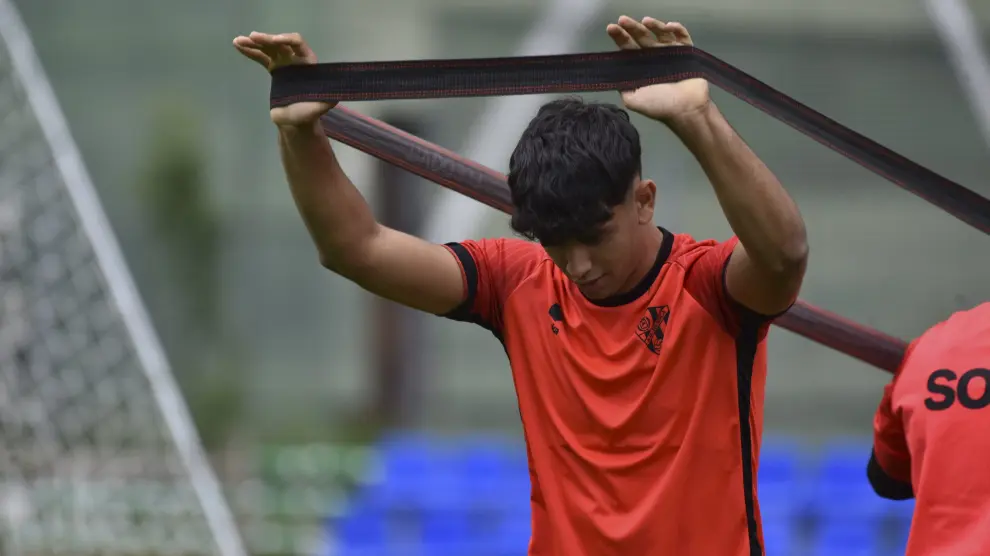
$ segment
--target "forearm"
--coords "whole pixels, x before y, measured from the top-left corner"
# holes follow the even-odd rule
[[[278,127],[278,140],[283,167],[296,205],[318,250],[321,263],[328,268],[340,272],[348,266],[356,265],[364,244],[377,233],[378,225],[366,201],[341,168],[328,140],[317,122],[310,127]]]
[[[796,205],[775,176],[732,128],[712,102],[707,108],[685,117],[671,121],[668,125],[695,157],[710,181],[729,224],[753,261],[768,270],[781,272],[804,262],[807,252],[805,225]]]
[[[279,145],[283,164],[296,205],[318,249],[322,265],[372,293],[413,308],[436,314],[445,314],[459,305],[465,297],[461,268],[448,248],[379,225],[364,198],[343,172],[326,137],[317,123],[307,128],[279,128]]]

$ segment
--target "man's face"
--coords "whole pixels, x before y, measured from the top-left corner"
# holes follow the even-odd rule
[[[642,266],[644,256],[655,259],[656,253],[644,253],[641,247],[644,233],[649,233],[643,226],[652,227],[655,192],[655,184],[651,181],[637,180],[626,201],[614,207],[612,217],[587,239],[575,239],[559,245],[544,245],[545,250],[554,262],[579,288],[588,299],[599,300],[623,293],[636,285],[629,278]]]

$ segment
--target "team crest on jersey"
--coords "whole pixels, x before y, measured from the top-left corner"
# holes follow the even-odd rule
[[[664,305],[649,307],[646,315],[642,317],[637,326],[636,335],[646,346],[649,350],[658,355],[664,339],[664,333],[666,325],[669,319],[670,311],[668,306]]]

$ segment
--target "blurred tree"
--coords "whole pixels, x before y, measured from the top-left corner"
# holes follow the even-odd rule
[[[143,260],[149,293],[149,305],[204,441],[210,449],[224,444],[240,414],[243,389],[237,377],[236,350],[222,327],[220,270],[222,235],[220,216],[213,202],[207,173],[208,153],[201,124],[205,120],[194,110],[197,104],[173,95],[154,104],[152,123],[144,128],[150,131],[148,153],[139,173],[142,226],[149,235]]]

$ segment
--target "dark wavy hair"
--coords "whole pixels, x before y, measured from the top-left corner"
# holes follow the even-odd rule
[[[597,241],[602,225],[610,219],[614,208],[625,200],[636,176],[641,174],[641,148],[639,135],[626,111],[614,105],[588,102],[574,97],[547,103],[541,108],[523,133],[511,156],[508,179],[514,211],[511,220],[511,228],[520,235],[547,245],[557,245],[573,240],[590,243]]]

